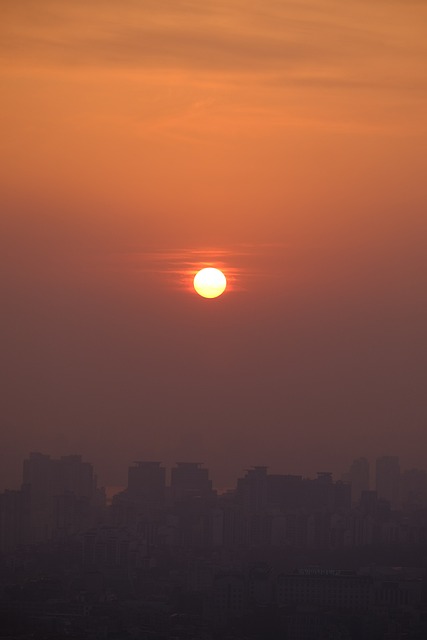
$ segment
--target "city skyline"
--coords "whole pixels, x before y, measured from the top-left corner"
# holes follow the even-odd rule
[[[362,463],[367,465],[368,483],[371,489],[377,486],[377,465],[380,460],[396,460],[400,470],[400,476],[404,472],[416,471],[427,472],[427,463],[417,465],[411,460],[405,460],[397,455],[381,452],[375,457],[365,456],[362,451],[360,456],[353,459],[342,459],[335,468],[323,464],[323,460],[319,455],[319,462],[313,464],[310,469],[294,464],[288,466],[284,464],[267,464],[265,460],[253,459],[240,467],[231,461],[228,468],[229,472],[224,483],[224,475],[220,467],[211,466],[207,461],[192,461],[191,464],[199,464],[208,470],[216,490],[224,492],[232,488],[240,476],[249,469],[260,467],[268,468],[270,472],[280,474],[300,475],[305,478],[312,478],[321,472],[331,473],[338,480],[360,484],[360,471],[356,468]],[[142,456],[134,456],[134,460],[123,460],[121,465],[117,464],[113,475],[97,472],[98,484],[113,492],[127,486],[129,465],[138,463],[138,461],[162,466],[166,473],[165,478],[170,480],[171,469],[178,464],[184,463],[185,455],[180,459],[174,457],[159,459],[155,462],[153,457],[147,457],[142,460]],[[4,482],[4,486],[0,486],[0,491],[19,488],[22,483],[22,460]],[[88,457],[81,453],[72,453],[61,450],[57,452],[27,452],[27,455],[41,455],[51,459],[63,459],[75,457],[81,458]],[[90,462],[97,469],[97,455]]]
[[[233,489],[219,494],[213,486],[209,471],[199,462],[178,461],[168,473],[159,461],[136,460],[129,465],[127,485],[107,500],[105,490],[98,486],[94,466],[75,453],[56,458],[34,451],[23,462],[21,489],[0,492],[0,579],[1,631],[9,638],[55,637],[91,640],[95,637],[149,637],[221,640],[225,633],[230,640],[256,640],[285,637],[291,640],[321,640],[332,635],[338,639],[370,640],[385,637],[424,639],[426,628],[427,471],[401,469],[397,456],[382,456],[375,461],[375,490],[368,488],[369,462],[363,458],[354,459],[347,474],[354,482],[333,479],[331,472],[318,472],[315,478],[271,472],[265,465],[252,467],[239,477]]]
[[[170,487],[173,482],[173,476],[181,469],[189,468],[198,469],[209,478],[211,488],[220,493],[224,493],[236,487],[240,477],[254,469],[263,469],[274,475],[299,477],[306,479],[312,479],[322,474],[329,475],[339,481],[352,485],[356,484],[356,503],[360,498],[360,493],[364,490],[373,490],[378,491],[379,497],[385,499],[392,504],[393,497],[396,493],[396,487],[389,488],[389,476],[393,477],[392,484],[400,484],[406,475],[411,476],[417,473],[425,475],[427,480],[427,466],[419,468],[412,465],[403,465],[398,455],[381,455],[371,461],[365,457],[356,458],[347,464],[343,462],[341,466],[347,470],[341,473],[337,473],[319,466],[315,473],[307,474],[301,469],[291,473],[289,469],[279,469],[263,464],[251,464],[235,471],[233,483],[226,487],[219,486],[212,481],[216,473],[202,461],[176,460],[169,464],[161,460],[144,460],[138,459],[126,462],[122,475],[125,481],[120,485],[116,485],[100,480],[92,461],[83,461],[84,456],[79,453],[65,453],[55,458],[51,453],[37,451],[28,453],[17,470],[19,481],[15,486],[10,485],[2,490],[14,490],[26,484],[31,484],[28,467],[31,460],[44,462],[54,467],[60,465],[83,465],[87,470],[92,469],[90,473],[91,481],[100,488],[122,490],[142,482],[154,472],[165,487]]]
[[[2,353],[0,487],[17,486],[19,464],[29,451],[80,452],[110,484],[123,484],[129,459],[173,460],[203,460],[212,471],[216,486],[228,487],[242,469],[259,464],[281,472],[313,474],[324,468],[339,476],[360,456],[398,455],[404,468],[425,468],[427,405],[425,400],[427,285],[425,150],[427,135],[426,34],[427,4],[414,0],[308,0],[304,3],[269,0],[162,0],[96,0],[3,0],[0,7],[0,59],[2,150],[0,181],[0,281]],[[193,277],[203,266],[222,270],[228,286],[220,298],[204,299],[194,291]]]
[[[218,491],[212,482],[209,469],[199,462],[179,461],[169,470],[158,461],[134,461],[127,468],[127,484],[111,492],[99,485],[94,466],[75,453],[56,458],[34,451],[23,462],[21,488],[0,493],[0,559],[60,540],[83,546],[89,541],[93,553],[98,553],[92,543],[98,537],[105,542],[111,535],[116,541],[130,536],[135,545],[157,548],[163,553],[167,548],[211,549],[230,548],[237,554],[237,547],[282,549],[286,554],[290,547],[311,549],[319,551],[364,548],[366,553],[382,542],[393,552],[393,545],[399,543],[402,553],[413,544],[422,545],[426,542],[427,486],[427,470],[401,469],[398,456],[383,456],[376,459],[372,485],[369,480],[369,462],[363,458],[354,460],[346,474],[336,480],[329,471],[318,471],[315,478],[300,474],[274,473],[266,466],[254,466],[246,470],[227,491]]]

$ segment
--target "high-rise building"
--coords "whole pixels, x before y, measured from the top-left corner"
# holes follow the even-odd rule
[[[353,460],[349,471],[343,475],[343,479],[351,484],[351,494],[352,504],[358,504],[361,498],[362,492],[370,490],[370,474],[369,463],[367,459],[363,457]]]
[[[250,509],[250,510],[257,511],[264,509],[267,503],[268,491],[268,481],[267,466],[256,466],[247,470],[245,476],[237,480],[237,495],[238,499],[243,506]]]
[[[191,497],[208,497],[212,495],[212,483],[209,477],[209,470],[202,467],[201,463],[189,462],[178,462],[175,467],[171,469],[171,491],[173,500],[178,501]]]
[[[83,462],[80,455],[67,455],[60,458],[56,463],[58,467],[61,493],[73,493],[79,497],[92,498],[95,489],[96,481],[93,470],[92,464],[87,462]]]
[[[378,496],[377,491],[371,490],[363,491],[361,495],[360,502],[360,508],[361,512],[367,515],[375,516],[378,510]]]
[[[30,486],[32,495],[49,496],[65,493],[72,493],[80,497],[92,498],[95,489],[96,481],[91,463],[83,462],[80,455],[68,455],[54,460],[48,455],[37,453],[30,453],[29,458],[23,461],[23,484]]]
[[[0,495],[0,554],[5,554],[14,550],[18,546],[29,542],[30,522],[29,497],[28,488],[17,491],[15,490],[7,490]]]
[[[401,498],[403,507],[416,508],[425,508],[427,505],[427,473],[425,470],[415,469],[405,470],[401,477]]]
[[[133,466],[129,467],[128,472],[128,482],[127,493],[130,498],[153,504],[160,504],[164,501],[165,489],[166,468],[162,467],[160,462],[142,461],[136,461]]]
[[[400,490],[400,471],[399,458],[396,456],[383,456],[376,459],[376,489],[379,499],[387,500],[393,509],[397,509],[399,506]]]
[[[96,481],[91,463],[82,462],[80,455],[72,455],[64,456],[58,459],[53,459],[48,455],[37,453],[31,453],[28,459],[24,460],[23,467],[23,487],[28,488],[30,505],[31,539],[35,541],[49,539],[52,535],[57,525],[57,508],[59,496],[70,495],[90,503],[94,500],[96,491]]]

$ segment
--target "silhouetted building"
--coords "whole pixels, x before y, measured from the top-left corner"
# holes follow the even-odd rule
[[[138,558],[143,556],[145,552],[141,541],[132,538],[128,530],[124,527],[120,528],[102,526],[93,530],[89,530],[84,534],[82,550],[83,556],[83,561],[86,566],[107,567],[120,566],[127,569],[130,562],[136,563]]]
[[[149,522],[151,527],[157,527],[158,521],[158,513],[164,506],[166,489],[165,485],[166,469],[162,467],[160,462],[144,461],[136,461],[128,470],[128,485],[126,489],[113,497],[109,514],[111,523],[116,526],[125,526],[134,529],[141,526],[142,521]]]
[[[23,486],[28,487],[30,503],[31,537],[33,541],[45,540],[51,538],[59,523],[65,526],[65,522],[74,522],[72,529],[77,526],[77,501],[80,501],[80,507],[85,500],[88,505],[96,501],[96,481],[91,463],[83,462],[80,455],[72,455],[64,456],[59,459],[53,459],[48,455],[37,453],[31,453],[28,459],[24,460],[23,467]],[[72,495],[77,500],[69,499],[59,500],[59,496]],[[67,516],[64,511],[68,511]]]
[[[373,588],[373,606],[382,610],[387,610],[392,614],[397,611],[405,610],[407,612],[418,609],[422,601],[424,588],[425,570],[421,569],[402,567],[376,567],[368,571],[374,579]]]
[[[189,462],[178,462],[175,467],[171,469],[171,492],[173,501],[179,501],[195,497],[208,498],[213,494],[212,489],[212,483],[209,477],[208,469],[202,468],[201,463]]]
[[[79,496],[71,492],[66,492],[53,497],[53,528],[55,537],[59,537],[66,538],[74,534],[82,531],[89,527],[93,524],[94,505],[86,496]]]
[[[165,487],[166,469],[162,467],[160,462],[142,461],[136,461],[133,466],[129,467],[128,472],[128,481],[127,492],[130,497],[149,503],[156,504],[162,504],[165,494]]]
[[[37,453],[31,453],[28,459],[23,461],[23,484],[31,487],[31,494],[49,496],[70,492],[81,497],[92,498],[94,493],[96,482],[91,463],[83,462],[80,455],[68,455],[54,460],[48,455]]]
[[[397,456],[385,456],[376,459],[376,489],[379,499],[387,500],[393,509],[397,509],[399,506],[400,482],[400,471],[399,460]]]
[[[356,504],[360,502],[361,495],[363,491],[368,491],[370,487],[370,474],[369,463],[366,458],[361,457],[353,461],[349,470],[346,474],[343,474],[343,480],[351,484],[351,490],[352,504]]]
[[[260,511],[266,506],[268,487],[267,482],[268,484],[267,466],[256,466],[246,471],[244,478],[237,479],[237,495],[238,499],[243,506],[254,511]]]
[[[375,516],[377,512],[378,508],[378,496],[377,491],[370,490],[368,491],[362,491],[361,495],[360,504],[360,509],[364,514],[369,515]]]
[[[0,554],[5,554],[10,552],[20,546],[29,542],[30,520],[30,511],[29,492],[27,487],[19,491],[11,490],[7,490],[0,495]]]
[[[298,475],[289,475],[269,474],[267,477],[267,502],[269,507],[285,510],[294,509],[303,504],[303,496],[305,489],[305,483],[302,476]]]
[[[404,508],[410,509],[423,508],[427,507],[427,472],[419,469],[411,469],[404,472],[401,477],[401,501]]]
[[[369,609],[373,595],[372,587],[373,579],[369,576],[362,576],[350,571],[314,568],[308,568],[291,574],[282,574],[278,576],[276,593],[277,603],[280,607],[295,605],[310,607],[332,608],[338,610],[365,611]]]
[[[304,480],[305,490],[304,507],[311,510],[329,510],[329,511],[350,509],[351,505],[351,488],[348,483],[338,482],[333,482],[332,473],[328,472],[317,472],[317,479],[308,479]]]
[[[247,578],[243,573],[237,572],[218,574],[214,579],[213,584],[213,604],[215,616],[222,622],[228,619],[241,617],[247,609],[248,603],[248,582]]]

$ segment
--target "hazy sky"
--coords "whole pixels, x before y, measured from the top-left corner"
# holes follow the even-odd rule
[[[427,3],[423,0],[304,0],[0,0],[1,122],[0,204],[2,371],[0,486],[17,484],[21,459],[34,449],[55,455],[77,451],[93,462],[102,482],[124,483],[128,464],[135,459],[205,461],[218,487],[229,485],[246,466],[265,463],[278,472],[313,474],[317,470],[343,471],[359,455],[399,454],[405,466],[427,467],[426,343],[427,213]],[[190,283],[197,268],[207,265],[222,267],[231,284],[217,301],[196,296]]]

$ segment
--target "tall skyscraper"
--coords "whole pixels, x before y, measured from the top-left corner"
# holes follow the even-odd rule
[[[96,481],[91,463],[82,462],[80,455],[72,455],[64,456],[58,459],[53,459],[48,455],[37,453],[31,453],[28,459],[24,460],[23,467],[23,487],[28,488],[30,504],[31,537],[34,541],[50,539],[57,525],[57,508],[61,496],[72,496],[76,499],[84,500],[89,504],[94,500],[96,491]]]
[[[415,469],[411,469],[404,472],[401,477],[401,501],[403,507],[416,508],[425,508],[427,505],[427,473],[425,470]]]
[[[18,491],[14,490],[7,490],[0,494],[0,554],[11,552],[17,547],[30,541],[30,513],[29,496],[28,487]]]
[[[160,462],[142,461],[136,461],[133,466],[129,467],[128,472],[128,482],[127,493],[130,498],[140,500],[148,503],[159,504],[164,500],[165,490],[166,469],[162,467]]]
[[[343,480],[351,484],[351,494],[352,504],[358,504],[361,498],[362,492],[370,490],[370,471],[368,459],[361,457],[353,461],[348,472],[343,475]]]
[[[256,466],[247,470],[245,476],[237,480],[237,494],[240,501],[245,507],[255,511],[262,510],[266,505],[268,494],[268,481],[269,477],[267,473],[267,466]]]
[[[379,499],[383,499],[388,501],[393,509],[397,509],[399,506],[400,490],[400,468],[398,456],[383,456],[376,459],[376,489]]]
[[[49,496],[65,493],[73,493],[77,496],[91,498],[94,492],[96,483],[92,465],[82,460],[80,455],[68,455],[54,460],[48,455],[37,453],[30,453],[29,458],[23,461],[23,484],[30,486],[32,495]]]
[[[172,498],[177,501],[190,497],[209,497],[212,493],[212,483],[209,477],[209,470],[202,467],[201,463],[189,462],[178,462],[175,467],[171,469],[171,488]]]

